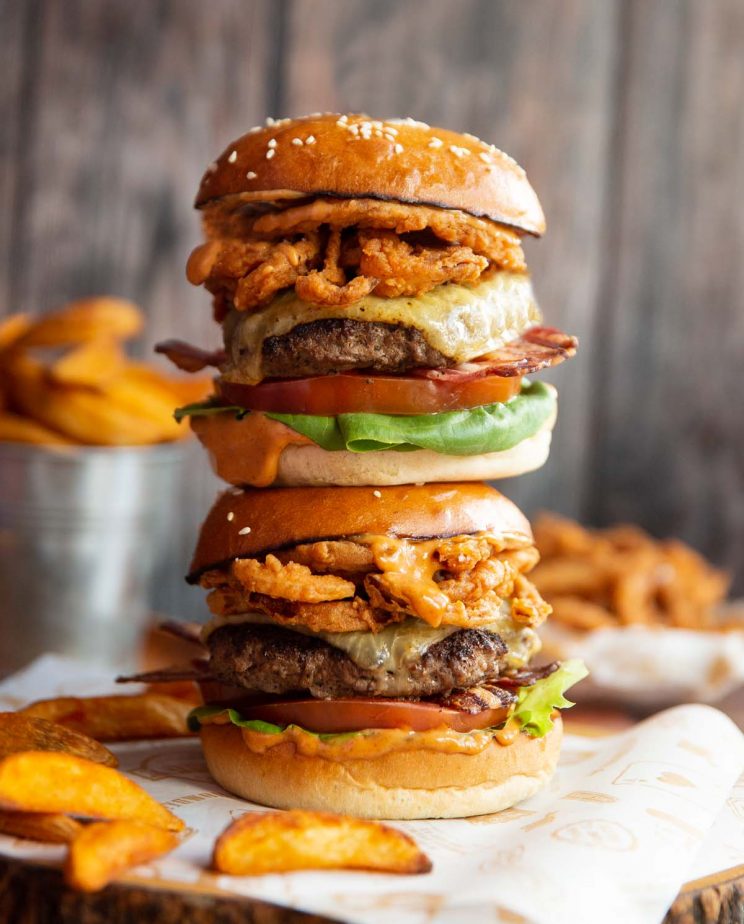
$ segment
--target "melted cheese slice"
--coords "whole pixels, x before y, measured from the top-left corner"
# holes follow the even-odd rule
[[[465,362],[497,349],[541,321],[541,314],[535,299],[529,276],[501,271],[473,287],[451,284],[442,285],[418,297],[383,298],[372,294],[347,306],[318,306],[302,301],[292,289],[257,311],[231,312],[226,322],[226,341],[233,370],[227,369],[223,378],[247,383],[256,383],[262,379],[262,344],[265,339],[286,334],[300,324],[331,318],[348,318],[360,321],[393,324],[418,329],[428,344],[456,363]]]

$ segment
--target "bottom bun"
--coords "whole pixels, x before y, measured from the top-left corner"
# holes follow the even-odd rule
[[[494,742],[477,754],[453,754],[440,751],[416,749],[386,753],[376,757],[340,761],[298,754],[291,743],[278,745],[258,754],[248,749],[238,727],[230,725],[205,725],[201,731],[202,744],[210,773],[223,788],[247,800],[275,808],[329,811],[365,818],[390,819],[456,818],[500,812],[533,795],[549,781],[557,765],[562,735],[562,722],[557,718],[553,730],[542,738],[532,738],[522,733],[507,747]]]
[[[508,450],[471,456],[452,456],[425,450],[402,452],[386,450],[366,453],[355,453],[347,451],[327,451],[318,446],[287,446],[280,456],[276,486],[326,486],[399,485],[424,482],[428,483],[456,481],[489,481],[517,476],[538,469],[547,461],[551,440],[551,428],[547,426],[535,435],[524,440]]]

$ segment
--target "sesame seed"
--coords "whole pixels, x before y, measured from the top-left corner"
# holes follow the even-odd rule
[[[262,130],[263,126],[255,126],[250,129],[249,130],[246,134],[251,135],[256,133]]]
[[[303,141],[300,137],[296,137],[291,140],[292,145],[298,146],[302,146],[303,145]]]
[[[373,492],[373,496],[374,496],[377,498],[381,498],[382,496],[381,492],[378,490],[374,490]]]
[[[395,153],[399,154],[403,152],[404,148],[402,144],[398,143],[394,144],[394,149]]]
[[[267,150],[266,155],[266,159],[269,160],[274,157],[276,152],[274,148],[271,148]]]
[[[254,180],[257,176],[257,174],[253,171],[248,171],[246,174],[246,178],[249,180]]]
[[[490,165],[491,161],[490,155],[484,152],[480,152],[479,154],[479,158],[484,162]]]
[[[476,136],[470,133],[464,131],[463,136],[473,142],[480,143],[481,143],[480,139]]]
[[[348,122],[348,115],[344,114],[345,115],[341,115],[337,121],[337,124],[344,124]]]
[[[233,511],[231,511],[227,513],[227,521],[231,523],[234,519],[235,515]]]
[[[467,148],[462,147],[454,145],[450,145],[449,150],[458,157],[462,157],[466,156],[471,153]]]
[[[271,148],[276,148],[277,146],[277,142],[275,138],[273,138],[268,141],[268,147]]]
[[[247,526],[239,530],[238,533],[240,535],[247,535],[251,533],[251,527]]]
[[[433,137],[429,142],[428,147],[433,149],[437,149],[443,146],[444,142],[439,137]]]
[[[237,158],[237,151],[233,150],[230,154],[228,158],[228,162],[232,164],[236,162]]]
[[[402,118],[389,119],[388,122],[394,124],[403,124],[428,130],[431,126],[424,122],[416,120],[410,117]]]
[[[310,145],[314,144],[316,140],[314,136],[310,135],[306,137],[305,141],[305,145]]]
[[[275,125],[276,124],[276,120],[270,116],[265,119],[265,125],[269,127],[271,127]]]
[[[214,173],[217,169],[218,166],[216,162],[213,162],[207,167],[206,172],[208,174]]]

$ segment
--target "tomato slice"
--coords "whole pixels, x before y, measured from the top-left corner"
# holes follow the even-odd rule
[[[411,376],[379,376],[349,373],[297,379],[266,380],[254,386],[225,382],[218,382],[219,393],[226,402],[257,411],[335,416],[344,413],[371,413],[405,415],[425,414],[476,407],[508,400],[521,392],[521,376],[507,377],[492,375],[460,381],[436,380]]]
[[[341,733],[372,729],[410,729],[416,731],[425,731],[446,727],[456,731],[465,732],[500,725],[508,718],[509,706],[494,708],[471,714],[432,703],[380,698],[347,698],[324,700],[310,698],[269,702],[252,702],[248,697],[227,701],[219,696],[216,701],[209,695],[217,692],[216,686],[210,689],[203,683],[204,700],[212,706],[222,702],[237,709],[244,719],[257,719],[278,725],[296,725],[316,733]]]

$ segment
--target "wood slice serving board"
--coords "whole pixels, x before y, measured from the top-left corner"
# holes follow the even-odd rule
[[[197,887],[174,884],[172,891],[129,875],[96,894],[83,894],[66,888],[59,868],[0,856],[0,923],[5,924],[334,924],[332,919],[312,915],[250,899],[243,898],[201,885]],[[664,920],[664,924],[741,924],[744,919],[744,865],[684,885]]]

